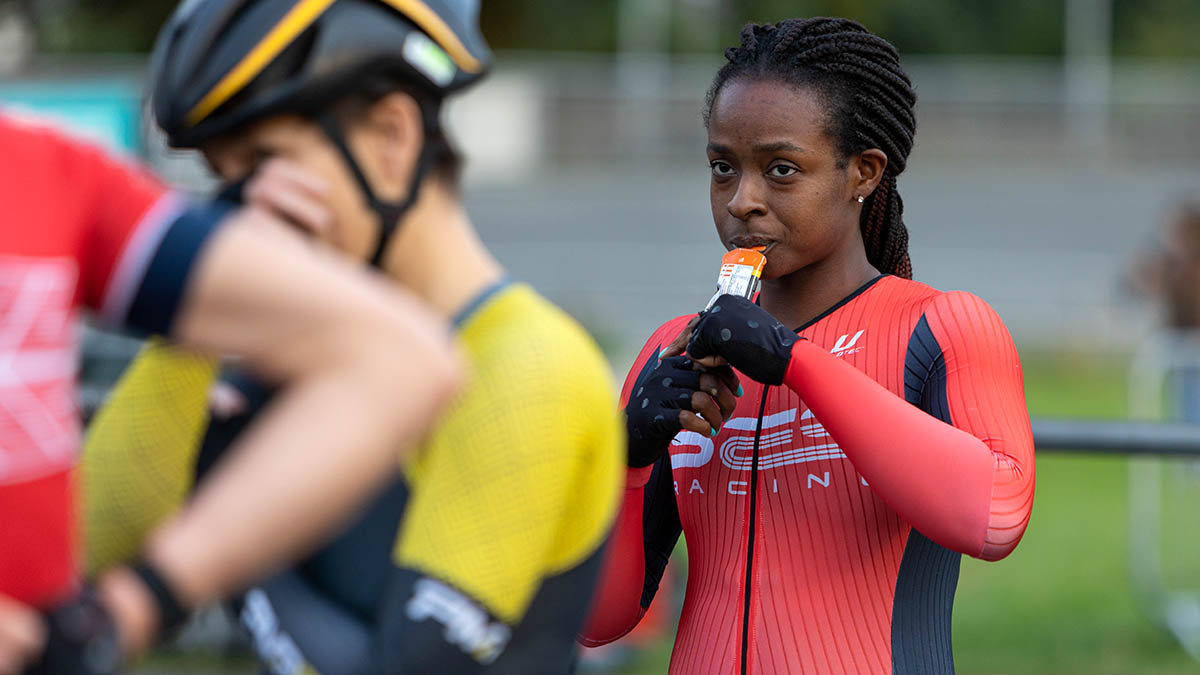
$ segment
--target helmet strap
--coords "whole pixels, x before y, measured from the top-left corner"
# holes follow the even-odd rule
[[[384,254],[391,239],[399,227],[400,220],[416,201],[421,184],[433,165],[433,153],[430,142],[423,140],[419,156],[409,186],[407,194],[401,202],[389,202],[379,199],[370,185],[348,145],[340,122],[329,112],[318,117],[317,121],[329,139],[341,153],[367,201],[369,208],[377,214],[380,222],[380,234],[376,248],[369,261],[372,266],[380,268]],[[426,123],[428,126],[430,115],[426,115]],[[426,139],[431,130],[427,126]]]

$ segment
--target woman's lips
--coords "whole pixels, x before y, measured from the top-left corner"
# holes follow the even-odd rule
[[[764,254],[772,248],[776,242],[773,240],[756,236],[736,236],[730,239],[730,241],[734,248],[760,248]]]

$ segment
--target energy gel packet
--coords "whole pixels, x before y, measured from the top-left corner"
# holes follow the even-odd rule
[[[766,262],[764,253],[766,246],[750,248],[739,248],[731,250],[723,256],[717,283],[717,290],[705,307],[706,312],[722,294],[730,294],[753,300],[761,286],[761,274]]]

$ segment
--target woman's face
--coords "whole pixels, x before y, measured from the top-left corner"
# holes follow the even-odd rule
[[[736,79],[725,84],[712,104],[708,126],[708,156],[712,173],[710,188],[712,213],[719,236],[726,248],[770,245],[764,279],[780,278],[828,257],[842,245],[862,246],[858,223],[861,208],[856,196],[869,194],[877,180],[863,184],[859,157],[840,163],[833,138],[827,133],[828,121],[823,99],[811,90],[770,80]]]
[[[210,167],[222,179],[228,181],[239,180],[253,173],[262,162],[271,157],[283,158],[322,178],[329,187],[325,205],[333,215],[333,226],[320,235],[326,242],[358,259],[365,258],[377,236],[377,226],[355,181],[339,152],[316,123],[293,115],[279,115],[255,124],[234,136],[221,138],[206,145],[203,150]]]

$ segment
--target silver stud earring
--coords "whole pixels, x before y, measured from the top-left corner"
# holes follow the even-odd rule
[[[856,197],[857,202],[861,204],[864,203],[865,198],[861,195],[860,195]]]

